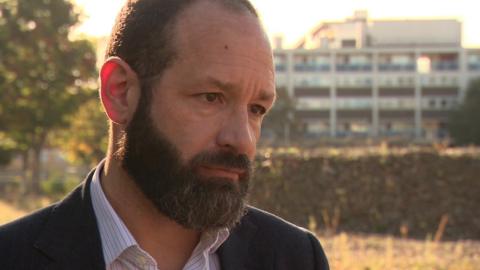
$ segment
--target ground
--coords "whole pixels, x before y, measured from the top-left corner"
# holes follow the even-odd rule
[[[472,241],[468,240],[449,242],[436,242],[428,240],[417,240],[396,238],[388,236],[356,235],[352,234],[340,233],[336,235],[327,237],[319,237],[326,252],[332,270],[382,270],[386,269],[407,270],[473,270],[480,269],[480,241]]]
[[[438,243],[430,240],[418,240],[395,238],[390,236],[372,235],[365,235],[342,233],[331,236],[325,236],[319,231],[318,235],[327,255],[332,270],[385,270],[389,269],[402,270],[475,270],[480,269],[480,241],[476,241],[466,240],[451,242],[446,241]],[[19,209],[10,204],[0,200],[0,224],[3,224],[16,218],[24,215],[28,212]]]

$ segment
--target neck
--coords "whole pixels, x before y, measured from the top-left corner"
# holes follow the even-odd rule
[[[182,269],[192,253],[200,238],[200,232],[193,230],[187,229],[165,216],[156,209],[152,202],[147,199],[131,178],[122,167],[119,161],[109,155],[106,161],[101,179],[102,187],[107,198],[113,208],[124,223],[141,248],[148,252],[157,262],[159,269]]]

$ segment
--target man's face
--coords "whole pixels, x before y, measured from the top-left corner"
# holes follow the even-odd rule
[[[275,96],[272,57],[268,42],[256,18],[248,14],[238,14],[210,1],[198,1],[183,12],[178,19],[174,31],[173,44],[178,55],[171,67],[164,71],[158,83],[153,86],[152,100],[140,102],[135,115],[126,131],[125,141],[120,144],[124,167],[149,199],[166,215],[187,227],[201,230],[232,225],[239,220],[243,211],[253,160],[264,114],[272,105]]]
[[[151,112],[155,126],[180,150],[182,160],[186,161],[203,150],[223,150],[245,155],[251,160],[255,157],[256,143],[260,136],[260,130],[264,112],[272,106],[275,93],[274,74],[271,49],[257,19],[248,14],[239,14],[227,10],[213,1],[198,1],[184,11],[177,20],[173,45],[177,52],[177,57],[171,67],[165,70],[160,81],[154,88]],[[200,174],[210,176],[221,176],[235,181],[238,177],[238,173],[220,168],[198,168]]]

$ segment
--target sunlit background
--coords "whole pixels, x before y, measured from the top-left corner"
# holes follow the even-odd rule
[[[333,270],[411,270],[478,270],[480,263],[480,181],[480,20],[477,1],[461,0],[251,0],[259,12],[273,45],[278,98],[274,107],[264,120],[255,164],[256,168],[250,203],[315,232],[323,244]],[[82,181],[88,171],[105,157],[108,124],[98,98],[98,67],[103,62],[102,53],[116,16],[125,0],[70,0],[76,2],[75,11],[81,13],[80,24],[73,28],[38,29],[36,21],[43,18],[13,18],[7,26],[0,10],[0,225],[62,198]],[[45,20],[71,14],[70,5],[66,4],[68,10],[49,10],[48,0],[0,0],[0,8],[17,3],[46,16]],[[71,49],[63,51],[45,44],[62,44]],[[19,28],[17,32],[4,31],[6,26]]]
[[[309,0],[251,0],[258,10],[270,36],[283,35],[286,47],[292,46],[311,29],[323,21],[339,21],[351,16],[355,10],[367,10],[369,18],[377,20],[382,19],[455,19],[463,21],[463,47],[480,46],[480,18],[477,7],[478,2],[474,0],[405,0],[401,1],[393,0],[341,0],[331,1]],[[115,17],[125,0],[74,0],[83,10],[85,17],[79,31],[94,36],[104,36],[109,34]]]

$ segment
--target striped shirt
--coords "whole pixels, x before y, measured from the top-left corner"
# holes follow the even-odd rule
[[[100,181],[100,176],[105,162],[104,160],[98,165],[94,174],[90,188],[93,207],[97,221],[101,239],[104,259],[107,270],[131,270],[135,269],[148,270],[158,270],[157,263],[154,258],[140,247],[123,222],[114,210],[108,201],[102,189]],[[183,269],[184,270],[220,270],[219,258],[216,252],[220,245],[228,238],[229,234],[228,229],[223,229],[212,233],[203,233],[200,240]]]

